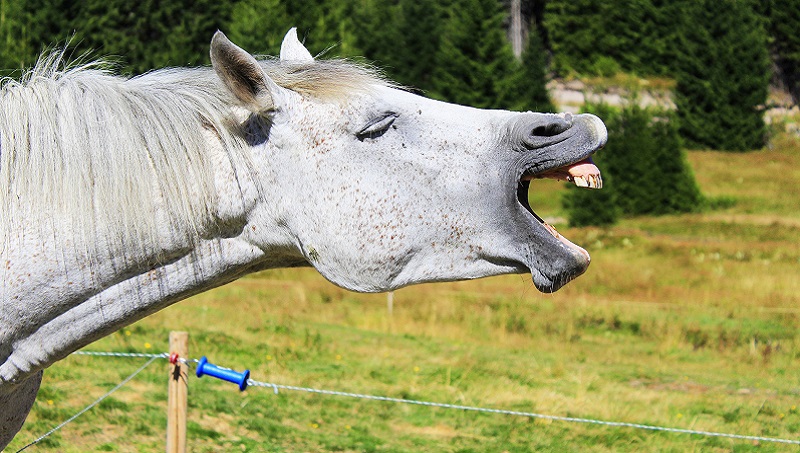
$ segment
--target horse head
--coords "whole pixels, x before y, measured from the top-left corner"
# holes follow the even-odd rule
[[[275,244],[275,228],[261,228],[264,219],[279,227],[283,249],[297,261],[310,264],[333,283],[357,291],[384,291],[415,283],[467,279],[507,273],[530,273],[538,290],[553,292],[586,270],[590,260],[588,253],[562,236],[535,214],[526,197],[532,179],[545,177],[567,179],[582,187],[601,188],[600,173],[589,157],[606,143],[607,133],[603,121],[592,115],[551,114],[479,109],[428,99],[361,72],[354,75],[324,60],[314,60],[291,29],[283,41],[279,65],[283,74],[303,74],[307,87],[298,90],[279,80],[260,62],[218,32],[211,42],[212,64],[223,83],[247,113],[242,122],[260,138],[252,140],[255,172],[265,195],[250,214],[250,241],[265,248]],[[341,82],[342,90],[323,89],[325,73],[337,73],[340,78],[360,79]]]

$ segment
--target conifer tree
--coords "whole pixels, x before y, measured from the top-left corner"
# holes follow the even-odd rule
[[[29,0],[24,2],[8,1],[2,3],[0,14],[2,21],[0,28],[2,35],[3,44],[0,48],[0,64],[6,75],[19,76],[21,68],[29,68],[34,64],[41,53],[57,46],[63,46],[72,36],[71,25],[80,7],[67,0]]]
[[[360,0],[359,5],[354,12],[354,16],[356,41],[362,52],[362,57],[386,71],[389,76],[396,80],[398,79],[396,64],[395,63],[396,53],[404,50],[397,44],[401,37],[398,30],[399,13],[400,8],[395,0]]]
[[[213,0],[175,0],[168,2],[156,0],[141,0],[135,3],[122,0],[87,0],[80,3],[80,9],[71,24],[76,32],[80,48],[95,50],[104,55],[119,56],[125,64],[125,72],[140,73],[156,68],[172,66],[200,65],[209,63],[208,47],[211,37],[216,30],[225,28],[230,16],[230,4]]]
[[[515,72],[506,79],[507,89],[510,93],[515,93],[514,98],[517,100],[508,107],[512,110],[521,111],[554,112],[555,108],[552,104],[546,86],[548,77],[546,55],[537,29],[534,25],[530,30],[527,43]]]
[[[405,86],[428,92],[432,87],[432,75],[439,64],[437,59],[441,38],[444,10],[436,0],[362,0],[362,4],[355,13],[357,42],[365,58],[383,69],[391,79]]]
[[[603,29],[602,25],[601,2],[589,0],[549,0],[545,6],[545,22],[550,43],[554,56],[554,68],[562,74],[572,71],[587,73],[596,54],[600,33]]]
[[[612,190],[616,192],[616,202],[622,213],[629,215],[657,215],[697,211],[701,206],[700,193],[681,147],[676,121],[665,112],[656,115],[635,105],[623,109],[621,113],[610,122],[610,148],[603,151],[604,170],[611,173],[613,179]]]
[[[179,0],[168,2],[153,0],[130,2],[119,0],[88,0],[81,2],[65,0],[28,0],[22,4],[21,11],[24,35],[16,46],[26,49],[23,58],[26,66],[30,66],[42,50],[65,45],[70,39],[69,51],[74,57],[90,51],[90,57],[108,57],[121,61],[123,72],[141,73],[154,68],[172,65],[196,65],[208,62],[208,43],[214,31],[225,26],[229,14],[227,4],[211,0]]]
[[[0,76],[13,76],[15,72],[19,75],[19,70],[25,67],[32,58],[33,53],[29,45],[29,30],[24,15],[24,10],[21,2],[5,2],[0,2]]]
[[[396,75],[397,82],[425,90],[431,89],[432,75],[439,64],[437,58],[443,21],[442,17],[443,13],[436,0],[400,0],[396,35],[399,40],[396,44],[390,47],[390,52],[394,54],[392,75]]]
[[[506,15],[497,0],[458,0],[449,9],[450,15],[445,22],[441,44],[437,57],[437,65],[431,81],[432,89],[429,95],[451,102],[482,108],[509,108],[515,103],[514,94],[509,88],[505,78],[513,76],[516,62],[502,27]]]
[[[676,9],[674,0],[621,0],[610,2],[591,0],[547,0],[544,19],[551,48],[554,53],[554,68],[562,74],[573,72],[584,74],[609,76],[619,70],[644,75],[663,75],[669,73],[674,53],[669,45],[673,38],[675,17],[681,13]]]
[[[228,35],[231,40],[241,47],[253,53],[268,55],[278,55],[282,40],[289,28],[296,25],[289,16],[284,5],[281,0],[241,0],[233,7],[230,23],[228,27]]]
[[[766,101],[769,77],[769,66],[766,35],[761,22],[748,3],[740,0],[698,0],[688,2],[686,20],[680,25],[679,44],[682,50],[676,62],[676,85],[675,99],[681,124],[681,134],[689,147],[739,151],[756,149],[764,146],[766,133],[761,110]]]

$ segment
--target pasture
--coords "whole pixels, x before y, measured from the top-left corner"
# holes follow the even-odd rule
[[[169,330],[189,330],[191,357],[205,355],[216,364],[238,369],[251,368],[253,379],[284,384],[459,404],[731,433],[800,439],[800,161],[798,137],[779,133],[768,150],[746,154],[691,152],[689,158],[701,187],[716,208],[699,214],[627,219],[612,228],[559,229],[574,242],[590,250],[593,262],[586,274],[553,295],[539,294],[526,275],[410,287],[395,292],[393,316],[387,315],[386,296],[349,293],[330,284],[312,270],[276,270],[253,275],[178,304],[95,343],[89,351],[166,352]],[[446,451],[455,452],[598,451],[793,451],[791,446],[559,422],[312,395],[252,388],[240,394],[235,386],[207,378],[189,381],[189,450],[196,452],[261,451]],[[165,449],[167,361],[159,361],[103,403],[28,451],[84,452],[89,451],[147,452]],[[17,450],[102,395],[144,362],[139,360],[71,356],[48,369],[31,416],[7,451]],[[558,201],[564,183],[537,180],[531,187],[532,206],[545,218],[562,217]]]

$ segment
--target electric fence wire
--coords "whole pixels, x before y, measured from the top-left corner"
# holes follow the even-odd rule
[[[161,355],[156,355],[151,357],[147,362],[118,384],[113,388],[100,397],[92,403],[77,413],[38,438],[16,451],[16,453],[19,453],[38,443],[77,418],[84,413],[91,409],[112,394],[121,388],[156,360],[160,358],[165,358]]]
[[[276,394],[281,390],[296,391],[333,396],[337,396],[379,401],[477,412],[518,416],[564,422],[591,424],[604,426],[621,427],[654,431],[754,441],[800,445],[800,440],[736,434],[667,427],[625,422],[607,421],[594,419],[549,415],[530,412],[488,408],[389,397],[285,385],[248,379],[247,384],[254,387],[269,388]],[[16,452],[19,453],[42,440],[95,406],[101,401],[123,386],[157,359],[169,359],[169,353],[152,354],[84,351],[75,351],[73,355],[128,358],[149,358],[149,361],[104,395],[82,410],[26,446]],[[178,358],[180,362],[187,364],[200,362],[196,359]]]
[[[584,418],[558,416],[527,412],[450,404],[363,394],[308,388],[256,381],[251,379],[247,381],[249,386],[269,388],[277,394],[279,390],[299,391],[326,395],[347,397],[389,402],[478,412],[519,416],[565,422],[592,424],[617,427],[623,427],[655,431],[737,439],[800,445],[800,440],[734,434],[667,427],[624,422],[607,421]]]
[[[95,356],[102,357],[131,358],[158,358],[169,359],[171,354],[165,352],[163,353],[135,353],[113,352],[87,351],[75,351],[71,355]],[[181,357],[177,359],[182,363],[189,365],[193,363],[198,363],[199,359],[189,359]]]

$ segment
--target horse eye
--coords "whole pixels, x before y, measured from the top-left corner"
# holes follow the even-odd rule
[[[356,137],[361,141],[368,139],[374,139],[380,137],[388,130],[399,115],[398,113],[392,112],[387,112],[382,116],[373,120],[360,131],[356,133]]]

